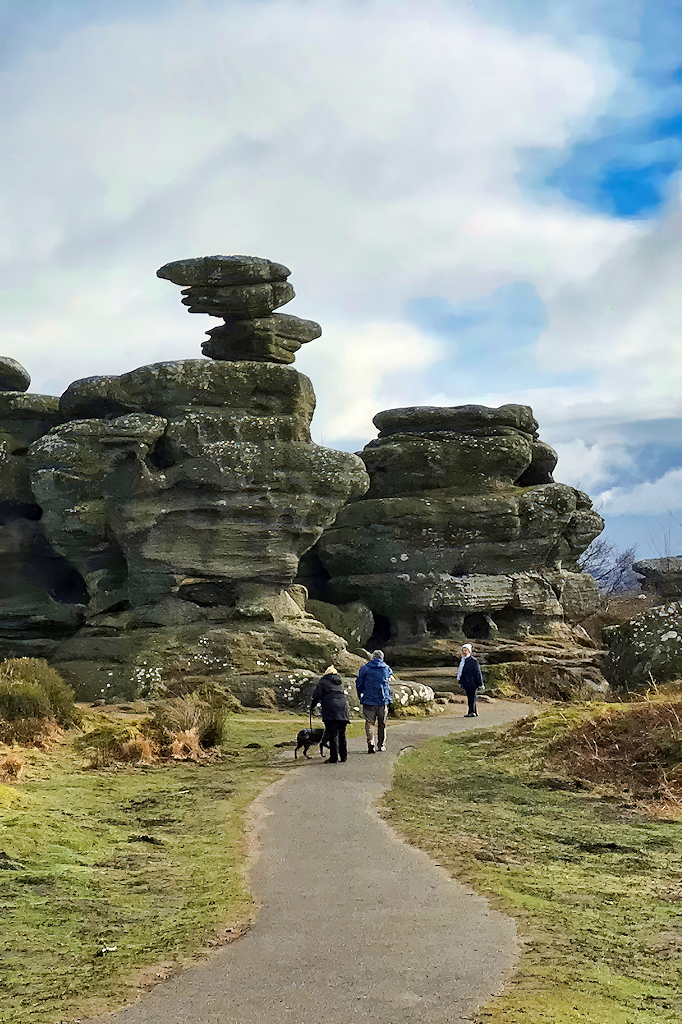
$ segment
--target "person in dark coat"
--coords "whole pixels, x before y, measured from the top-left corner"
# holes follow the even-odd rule
[[[323,763],[330,764],[347,761],[347,755],[346,728],[350,720],[350,710],[348,700],[344,691],[342,681],[333,664],[325,672],[318,682],[312,695],[311,712],[320,703],[322,717],[330,750],[330,757]]]
[[[467,643],[462,646],[462,656],[458,671],[458,678],[461,687],[466,693],[468,701],[468,713],[464,717],[477,717],[476,704],[476,693],[478,688],[483,686],[483,680],[479,662],[472,656],[472,645]]]

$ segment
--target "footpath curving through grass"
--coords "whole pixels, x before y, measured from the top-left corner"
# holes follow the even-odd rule
[[[492,1024],[676,1024],[682,1020],[682,821],[677,817],[655,816],[625,791],[577,779],[560,755],[561,738],[601,710],[585,707],[547,711],[521,725],[501,731],[477,731],[432,741],[400,758],[385,804],[387,815],[408,841],[428,851],[438,862],[518,918],[523,949],[518,968],[505,993],[482,1010],[476,1020]]]
[[[29,764],[25,782],[16,786],[0,785],[0,1023],[5,1024],[50,1024],[115,1006],[134,996],[144,967],[165,962],[160,974],[172,969],[183,956],[222,939],[216,929],[231,925],[238,935],[252,915],[253,907],[245,876],[244,816],[248,804],[275,775],[272,758],[274,744],[292,739],[304,722],[290,715],[260,713],[232,716],[225,731],[223,759],[204,764],[132,765],[95,770],[86,767],[88,760],[69,734],[60,746],[24,754]]]

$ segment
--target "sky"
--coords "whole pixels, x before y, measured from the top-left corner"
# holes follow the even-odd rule
[[[376,434],[371,416],[398,405],[531,404],[543,437],[560,453],[556,478],[587,490],[606,521],[608,539],[645,557],[682,553],[682,5],[680,0],[87,0],[0,0],[0,291],[0,353],[16,358],[31,372],[34,392],[60,394],[72,380],[167,359],[199,357],[202,334],[220,321],[186,314],[177,288],[154,275],[169,260],[216,253],[260,255],[290,266],[297,298],[282,310],[321,322],[323,337],[300,350],[296,366],[312,378],[319,399],[312,436],[329,447],[356,451]]]

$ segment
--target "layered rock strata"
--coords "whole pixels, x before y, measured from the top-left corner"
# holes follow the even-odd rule
[[[293,299],[296,294],[287,279],[292,271],[281,264],[255,257],[235,256],[212,256],[169,263],[158,270],[156,275],[184,287],[182,301],[192,313],[204,313],[224,319],[224,324],[207,332],[209,340],[202,345],[203,354],[218,360],[246,360],[292,363],[300,346],[319,337],[322,330],[317,323],[287,314],[275,314],[274,310]]]
[[[44,529],[43,514],[30,486],[27,452],[30,445],[60,423],[59,400],[50,396],[25,393],[31,377],[16,360],[0,357],[0,654],[21,654],[40,655],[49,650],[55,639],[73,632],[84,621],[80,603],[83,599],[84,583],[77,570],[52,546]]]
[[[299,593],[289,591],[302,554],[311,547],[347,500],[361,496],[369,482],[362,462],[355,456],[318,447],[309,438],[315,398],[310,380],[289,365],[299,344],[320,334],[318,324],[271,313],[293,296],[286,267],[258,258],[221,256],[182,261],[162,267],[158,275],[186,286],[183,301],[192,312],[208,312],[226,320],[218,341],[210,342],[212,359],[190,359],[144,366],[120,376],[92,377],[73,383],[61,397],[55,423],[28,447],[31,486],[49,541],[84,581],[83,611],[88,624],[52,656],[82,689],[95,660],[104,690],[114,686],[130,695],[136,672],[145,665],[162,675],[176,643],[195,645],[207,628],[251,621],[267,654],[260,659],[262,671],[292,668],[291,658],[281,658],[282,629],[292,652],[301,647],[303,664],[322,671],[333,655],[342,658],[346,643],[312,620]],[[315,633],[315,655],[302,639]],[[224,662],[235,675],[232,656],[225,652]],[[241,625],[232,627],[238,648]],[[151,640],[150,630],[167,631]],[[327,654],[316,653],[327,642]]]
[[[497,636],[522,637],[529,632],[559,633],[591,612],[599,593],[592,576],[575,570],[576,559],[604,526],[586,494],[552,479],[557,454],[537,437],[537,424],[528,406],[508,405],[496,409],[473,405],[450,408],[405,408],[379,413],[374,420],[380,435],[360,453],[372,482],[366,496],[344,507],[303,564],[301,577],[316,598],[339,604],[359,600],[372,610],[378,627],[372,642],[400,644],[427,637],[492,639]]]

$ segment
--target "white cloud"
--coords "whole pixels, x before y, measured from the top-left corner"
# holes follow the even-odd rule
[[[597,500],[603,514],[609,516],[642,515],[659,515],[663,513],[682,509],[682,467],[668,470],[662,477],[654,481],[641,483],[631,488],[615,487],[603,492]]]
[[[521,147],[563,147],[605,109],[618,75],[602,57],[556,44],[547,36],[504,29],[466,9],[435,0],[353,3],[236,0],[219,6],[188,6],[148,18],[87,26],[64,37],[56,49],[30,52],[0,77],[4,101],[0,121],[6,152],[0,163],[0,256],[3,274],[3,345],[33,373],[36,387],[64,388],[71,376],[116,371],[153,359],[197,355],[201,332],[212,324],[183,320],[176,290],[153,277],[155,268],[170,259],[212,252],[247,252],[278,259],[293,267],[293,281],[302,296],[290,309],[339,332],[353,319],[360,333],[375,322],[398,322],[410,297],[436,293],[457,303],[520,278],[533,280],[545,295],[553,295],[567,282],[584,281],[641,229],[545,200],[541,205],[522,195],[516,180]]]
[[[377,434],[371,418],[380,410],[399,405],[385,385],[386,371],[419,370],[425,362],[435,361],[440,354],[438,343],[417,330],[402,323],[374,322],[361,327],[337,326],[326,332],[317,343],[317,350],[305,349],[303,358],[299,358],[300,367],[314,378],[320,408],[313,422],[313,435],[320,444],[332,445],[352,438],[371,438]]]

